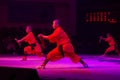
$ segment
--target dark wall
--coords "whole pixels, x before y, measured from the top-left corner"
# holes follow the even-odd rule
[[[28,24],[33,26],[35,28],[45,29],[49,29],[50,28],[52,23],[51,24],[52,20],[56,19],[56,18],[61,20],[61,23],[63,27],[67,32],[68,33],[72,36],[76,35],[76,14],[75,16],[76,10],[76,5],[75,0],[1,0],[0,7],[0,27],[18,27],[23,26]],[[72,28],[72,32],[71,30]]]

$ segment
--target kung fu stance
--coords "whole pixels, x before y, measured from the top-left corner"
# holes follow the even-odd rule
[[[105,56],[110,52],[115,51],[120,57],[120,53],[118,47],[118,46],[115,41],[114,38],[109,34],[111,33],[107,33],[106,37],[107,36],[108,37],[104,38],[101,36],[100,35],[99,43],[101,43],[101,39],[102,40],[106,41],[109,45],[109,46],[105,51],[103,55],[104,56]]]
[[[44,69],[46,65],[49,61],[55,61],[60,59],[64,57],[68,57],[73,61],[71,62],[78,63],[78,62],[82,63],[83,66],[87,68],[89,66],[79,57],[81,56],[76,55],[75,51],[74,53],[74,49],[73,45],[72,45],[70,40],[68,36],[65,32],[61,27],[60,25],[60,21],[56,19],[55,21],[54,19],[52,26],[54,30],[55,31],[51,34],[47,36],[43,35],[44,34],[39,34],[38,37],[41,38],[41,37],[48,40],[52,43],[56,43],[57,45],[53,50],[48,53],[42,65],[41,65],[36,68],[40,69]]]
[[[26,60],[27,58],[27,54],[35,54],[41,57],[43,54],[42,55],[42,50],[39,43],[37,41],[31,29],[31,26],[26,26],[26,33],[28,34],[21,39],[20,40],[16,39],[15,39],[19,45],[21,42],[26,42],[29,44],[25,47],[24,48],[24,55],[22,60]]]

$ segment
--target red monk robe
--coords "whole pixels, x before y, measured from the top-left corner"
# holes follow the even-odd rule
[[[101,39],[105,41],[109,44],[109,46],[105,51],[103,56],[106,56],[109,52],[114,51],[120,56],[120,53],[117,45],[114,39],[110,34],[111,33],[107,33],[107,37],[105,38],[104,39],[101,35]]]
[[[46,58],[43,63],[42,65],[37,67],[39,70],[39,68],[43,68],[44,69],[46,65],[49,61],[55,61],[60,59],[64,57],[65,55],[65,57],[69,57],[72,61],[72,62],[77,63],[78,62],[83,63],[81,64],[85,67],[89,67],[88,66],[79,56],[75,54],[74,49],[69,38],[62,28],[60,26],[59,20],[54,20],[52,26],[54,30],[54,32],[50,35],[46,36],[42,34],[39,34],[38,37],[43,37],[43,38],[48,40],[52,43],[56,43],[57,44],[56,48],[55,48],[51,51],[50,51],[46,57]]]
[[[23,42],[27,42],[29,45],[24,48],[24,55],[23,60],[26,60],[27,55],[25,54],[35,54],[41,57],[43,54],[42,55],[42,50],[40,46],[40,45],[35,38],[34,34],[32,33],[31,26],[26,26],[26,31],[27,35],[21,39],[19,40],[16,39],[17,42],[19,43]]]
[[[27,54],[35,54],[40,55],[42,51],[40,45],[35,38],[35,37],[32,32],[29,32],[26,36],[21,39],[29,44],[29,46],[26,46],[24,49],[24,53]],[[36,45],[32,47],[34,47],[34,48],[33,50],[31,45]]]
[[[105,38],[105,41],[108,42],[109,46],[106,51],[109,52],[114,50],[115,48],[115,42],[112,36],[107,36],[109,37]]]
[[[48,36],[48,40],[53,43],[54,42],[58,43],[57,44],[56,48],[55,48],[51,51],[48,53],[47,58],[48,59],[52,61],[58,60],[62,58],[62,56],[59,50],[59,46],[62,45],[63,47],[63,51],[65,56],[68,57],[75,63],[79,62],[80,58],[79,56],[75,54],[74,49],[69,38],[62,28],[60,26],[56,28],[52,34]]]

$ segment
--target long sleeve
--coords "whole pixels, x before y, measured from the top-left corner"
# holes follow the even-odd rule
[[[70,42],[70,40],[66,33],[64,31],[61,27],[58,27],[52,34],[48,36],[48,40],[53,43],[54,42],[58,43],[56,44],[58,45],[65,44],[63,43]]]
[[[32,32],[28,33],[24,38],[23,36],[22,40],[29,43],[30,44],[37,42],[36,41],[36,40]]]

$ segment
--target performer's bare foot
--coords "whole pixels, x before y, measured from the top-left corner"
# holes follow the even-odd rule
[[[43,65],[35,67],[38,69],[45,69],[45,66]]]
[[[21,61],[26,61],[27,59],[26,55],[25,57],[24,55]]]
[[[105,57],[107,55],[104,54],[102,55],[101,56],[101,57]]]

